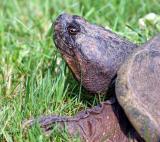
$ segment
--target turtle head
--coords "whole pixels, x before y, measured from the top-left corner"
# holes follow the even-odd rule
[[[53,25],[54,35],[54,41],[56,46],[60,51],[63,57],[66,61],[68,65],[77,79],[78,79],[87,90],[94,93],[97,93],[106,91],[110,83],[112,78],[115,76],[117,67],[114,63],[114,58],[115,52],[113,55],[112,52],[112,46],[114,47],[118,46],[119,42],[119,40],[116,35],[100,26],[95,25],[90,23],[84,19],[78,16],[66,14],[63,14],[58,17]]]

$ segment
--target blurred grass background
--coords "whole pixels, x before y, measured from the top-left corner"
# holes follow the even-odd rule
[[[91,99],[94,101],[89,101],[85,100],[86,96],[83,94],[88,94],[84,91],[81,91],[81,88],[73,78],[64,61],[61,61],[61,57],[54,45],[52,39],[52,31],[51,27],[52,23],[59,14],[65,12],[82,16],[91,22],[108,27],[119,34],[126,37],[136,43],[141,44],[160,31],[158,28],[153,25],[149,26],[143,30],[139,27],[138,22],[139,19],[149,13],[153,12],[160,15],[160,0],[121,0],[123,1],[115,0],[83,0],[79,1],[73,0],[67,0],[63,1],[59,0],[0,0],[0,142],[43,142],[54,141],[58,142],[65,141],[72,141],[64,134],[55,132],[52,136],[45,137],[39,128],[33,128],[26,131],[28,132],[23,132],[21,123],[24,120],[42,115],[54,114],[67,115],[72,115],[81,110],[96,103],[95,99]]]

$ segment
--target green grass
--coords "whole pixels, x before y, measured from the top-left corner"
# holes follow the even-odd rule
[[[29,142],[49,142],[55,140],[56,142],[65,141],[72,141],[65,134],[56,132],[49,137],[44,136],[40,129],[34,128],[27,130],[27,132],[23,132],[21,122],[32,117],[37,117],[41,115],[55,114],[66,115],[72,115],[88,106],[92,106],[98,102],[94,98],[90,101],[85,96],[86,92],[82,90],[80,85],[74,80],[65,63],[62,59],[61,63],[57,63],[61,58],[52,41],[52,35],[51,24],[60,13],[65,12],[82,16],[89,20],[90,22],[99,24],[105,27],[110,27],[112,30],[136,43],[142,43],[158,32],[158,29],[153,26],[148,26],[145,30],[141,30],[138,25],[138,19],[153,11],[154,13],[160,14],[159,0],[121,0],[123,1],[115,0],[106,1],[104,0],[85,0],[79,1],[67,0],[63,1],[59,0],[28,0],[30,1],[22,0],[0,0],[0,142],[20,142],[24,141]]]

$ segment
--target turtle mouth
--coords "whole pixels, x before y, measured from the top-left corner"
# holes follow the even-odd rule
[[[56,46],[61,52],[61,53],[71,57],[73,58],[75,55],[73,51],[71,49],[74,47],[70,45],[68,41],[67,41],[65,37],[69,36],[64,30],[63,32],[63,28],[60,23],[55,22],[55,24],[53,24],[54,30],[53,39]]]
[[[56,20],[53,24],[52,26],[53,32],[53,39],[56,46],[61,52],[63,54],[68,55],[66,56],[71,56],[73,58],[75,55],[73,49],[74,51],[74,46],[73,41],[72,41],[70,36],[67,30],[67,25],[71,20],[71,16],[70,16],[67,14],[63,14],[59,16],[58,16]]]
[[[67,40],[69,36],[66,30],[65,26],[65,22],[62,22],[60,17],[58,17],[55,22],[52,26],[53,26],[53,37],[54,43],[57,49],[61,51],[60,52],[67,63],[69,67],[78,80],[79,80],[80,76],[80,65],[76,56],[76,54],[74,50],[75,49],[71,44],[70,45],[68,40],[67,42]]]

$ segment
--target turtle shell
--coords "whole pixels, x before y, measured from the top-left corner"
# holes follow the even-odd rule
[[[133,126],[141,136],[142,137],[147,141],[158,142],[160,142],[160,34],[149,41],[144,45],[136,50],[122,66],[118,72],[118,75],[116,83],[116,94],[118,101],[124,110],[129,120]]]

